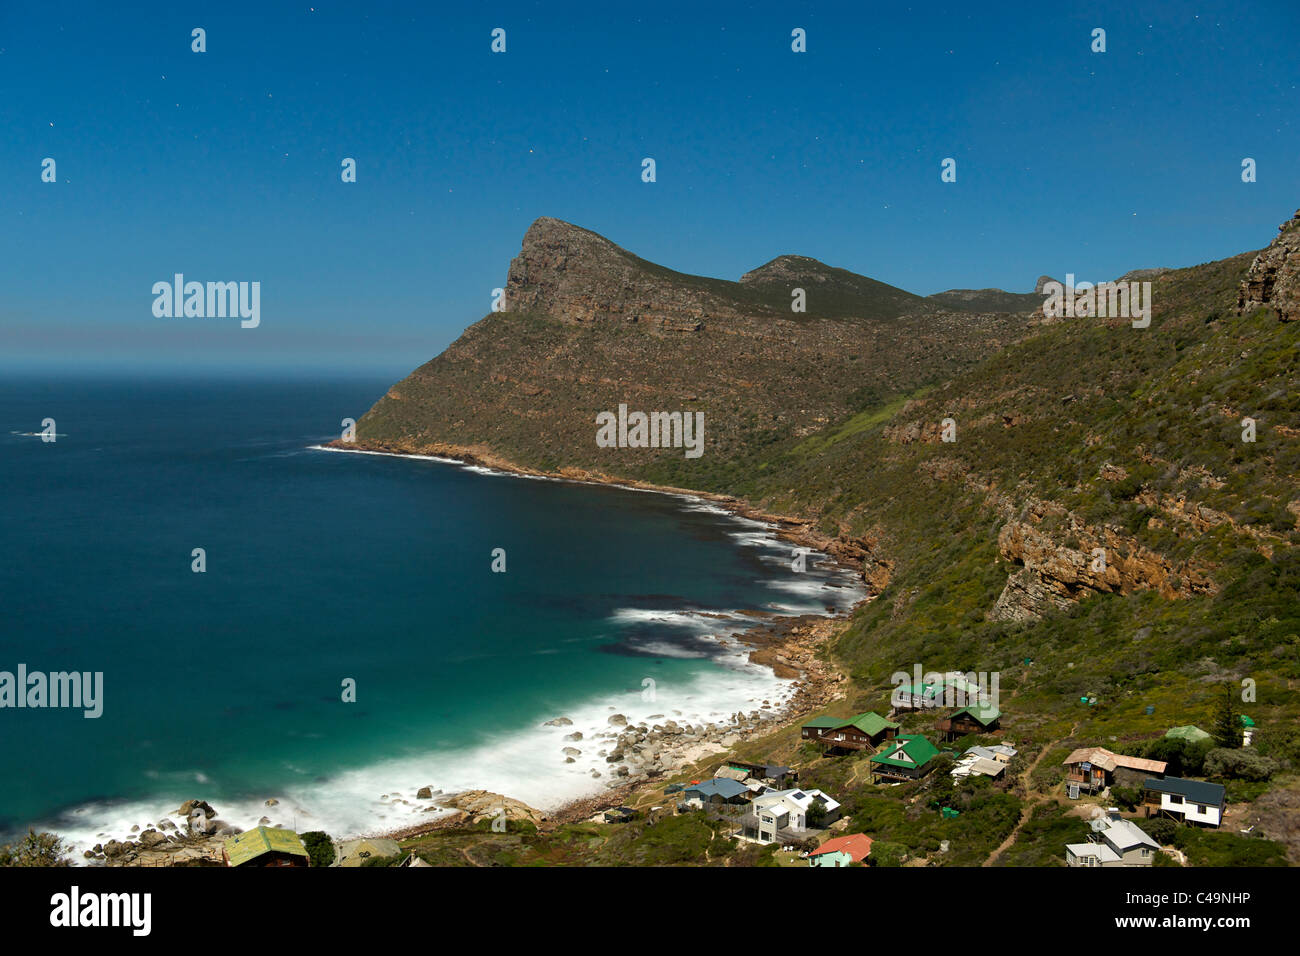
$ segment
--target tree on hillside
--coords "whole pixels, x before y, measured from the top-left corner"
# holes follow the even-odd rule
[[[1242,739],[1237,716],[1235,712],[1232,686],[1226,686],[1216,708],[1211,733],[1219,747],[1228,748],[1240,748]]]
[[[71,862],[66,856],[68,849],[61,838],[55,834],[47,832],[37,833],[29,829],[27,836],[21,840],[8,845],[0,846],[0,867],[49,867],[70,866]]]
[[[323,831],[309,831],[300,835],[310,858],[311,866],[316,867],[327,867],[333,864],[336,856],[334,844],[329,835]]]
[[[814,829],[819,829],[823,827],[825,823],[827,815],[827,804],[820,798],[815,798],[806,812],[806,822],[808,827]]]

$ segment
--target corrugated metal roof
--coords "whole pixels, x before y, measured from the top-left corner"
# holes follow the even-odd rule
[[[1119,818],[1105,818],[1104,825],[1101,830],[1106,840],[1122,852],[1136,846],[1147,846],[1158,849],[1159,845],[1144,831],[1130,820]]]
[[[1219,806],[1223,804],[1226,791],[1223,785],[1207,782],[1174,777],[1167,777],[1160,779],[1147,779],[1144,784],[1145,789],[1180,795],[1194,803]]]
[[[690,794],[697,794],[705,798],[719,796],[725,799],[730,799],[740,795],[749,793],[749,789],[739,782],[726,777],[717,777],[706,782],[686,788],[685,793]]]
[[[902,725],[890,721],[873,712],[864,712],[853,717],[846,723],[858,728],[871,737],[887,729],[897,729]]]
[[[1112,772],[1118,767],[1154,773],[1164,773],[1167,766],[1166,762],[1117,754],[1101,747],[1090,747],[1075,750],[1063,761],[1063,765],[1070,765],[1084,762],[1088,762],[1108,772]]]
[[[1083,857],[1096,856],[1100,862],[1118,862],[1122,860],[1121,856],[1105,844],[1084,843],[1082,844],[1067,844],[1065,848],[1077,857]]]
[[[827,715],[821,715],[805,722],[800,726],[822,729],[832,729],[843,725],[847,722],[842,718],[838,718]]]
[[[970,771],[992,777],[997,777],[1006,770],[1006,765],[999,761],[981,757],[977,757],[970,765]]]
[[[1108,772],[1115,770],[1114,754],[1104,748],[1096,747],[1088,747],[1074,750],[1063,762],[1064,766],[1088,762]]]
[[[225,850],[232,867],[237,867],[269,852],[275,852],[296,855],[311,859],[298,834],[290,830],[260,826],[232,837],[225,842]]]

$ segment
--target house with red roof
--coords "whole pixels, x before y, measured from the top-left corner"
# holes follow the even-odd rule
[[[873,841],[870,837],[860,833],[856,833],[832,839],[824,843],[808,855],[809,866],[818,867],[834,867],[849,866],[856,863],[865,865],[870,852]]]

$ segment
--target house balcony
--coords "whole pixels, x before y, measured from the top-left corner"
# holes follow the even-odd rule
[[[822,831],[810,829],[798,829],[787,827],[777,827],[774,832],[769,828],[765,831],[760,828],[760,821],[757,815],[750,813],[742,816],[733,821],[739,824],[740,830],[737,835],[746,840],[767,844],[774,843],[783,845],[802,841],[816,836]],[[774,839],[765,839],[763,834],[773,834]]]

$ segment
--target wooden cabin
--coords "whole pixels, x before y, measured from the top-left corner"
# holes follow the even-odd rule
[[[846,720],[840,720],[836,726],[822,731],[816,739],[829,750],[854,751],[874,749],[882,743],[895,737],[901,725],[884,718],[873,712],[864,712]]]
[[[1074,750],[1062,763],[1068,768],[1066,779],[1067,785],[1076,785],[1079,790],[1094,793],[1116,783],[1131,786],[1141,785],[1144,780],[1153,775],[1163,775],[1167,766],[1165,762],[1116,754],[1099,746]]]
[[[914,780],[926,775],[933,767],[933,760],[940,751],[923,735],[899,735],[894,738],[885,749],[870,758],[872,782],[883,780]]]
[[[992,732],[1000,727],[1000,711],[995,707],[976,704],[961,708],[936,723],[936,729],[943,735],[945,740],[950,741],[972,734],[982,734]]]

